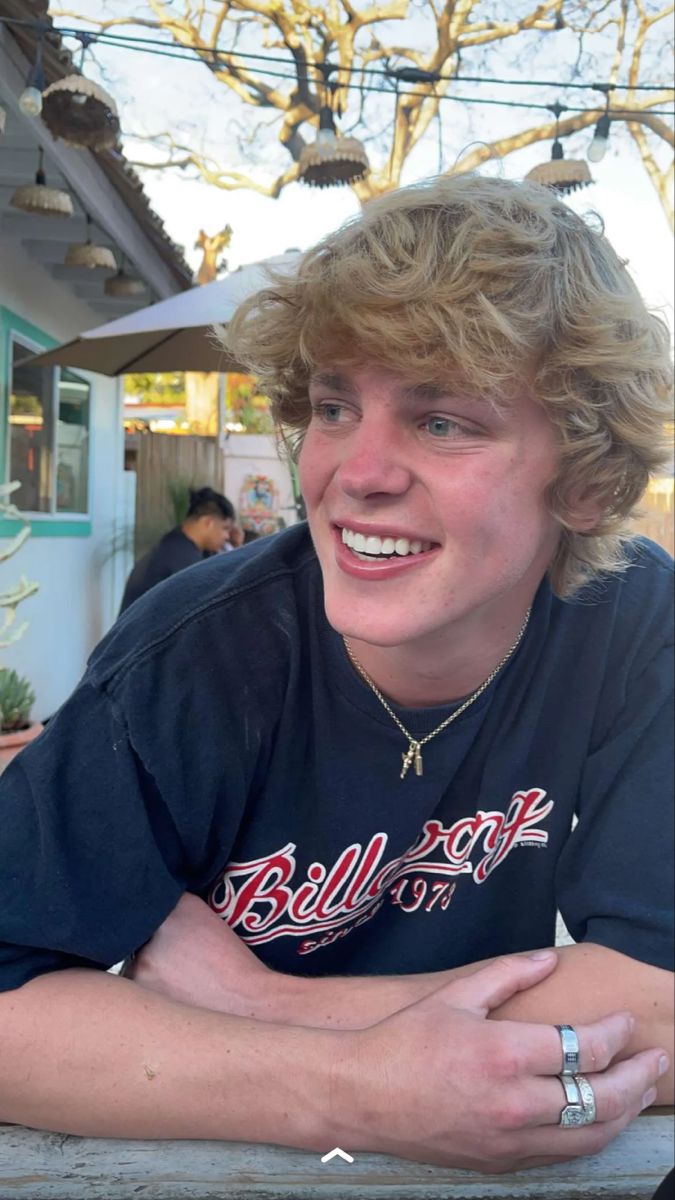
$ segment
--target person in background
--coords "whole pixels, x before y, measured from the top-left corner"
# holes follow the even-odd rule
[[[231,502],[223,495],[208,487],[190,491],[190,501],[187,514],[183,522],[164,535],[157,544],[136,563],[126,583],[120,610],[121,614],[138,598],[158,583],[176,573],[226,548],[234,548],[230,541],[235,525],[235,511]]]
[[[230,528],[228,536],[222,547],[222,552],[228,552],[240,548],[246,541],[245,533],[240,525],[233,523]]]

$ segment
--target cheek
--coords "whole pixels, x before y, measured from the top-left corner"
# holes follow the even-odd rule
[[[301,492],[306,502],[311,502],[320,494],[326,473],[319,450],[312,432],[308,431],[303,442],[298,459],[298,476]]]

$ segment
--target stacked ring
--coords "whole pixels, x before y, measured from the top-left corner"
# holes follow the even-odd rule
[[[596,1100],[592,1086],[587,1078],[579,1073],[579,1044],[577,1035],[573,1026],[564,1024],[555,1026],[560,1036],[562,1053],[562,1071],[558,1076],[564,1090],[566,1103],[561,1112],[559,1124],[563,1127],[577,1127],[594,1123],[597,1116]]]
[[[586,1123],[590,1124],[595,1121],[597,1115],[595,1094],[589,1081],[584,1075],[576,1074],[574,1079],[578,1087],[581,1098],[582,1105],[586,1115]]]
[[[576,1032],[573,1026],[565,1024],[555,1026],[560,1036],[562,1053],[562,1074],[567,1075],[573,1075],[577,1073],[579,1069],[579,1044]]]
[[[582,1101],[581,1093],[575,1078],[561,1073],[558,1077],[563,1087],[567,1103],[563,1108],[560,1115],[560,1127],[576,1127],[587,1123],[586,1114]]]

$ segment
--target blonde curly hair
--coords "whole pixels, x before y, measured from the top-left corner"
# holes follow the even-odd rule
[[[533,184],[467,175],[433,180],[371,200],[358,216],[303,255],[293,276],[274,276],[272,284],[242,304],[227,330],[227,347],[269,397],[277,427],[294,453],[309,422],[308,380],[313,369],[326,364],[376,363],[415,381],[448,384],[456,379],[496,404],[525,379],[557,430],[560,449],[559,470],[546,499],[563,532],[549,574],[553,590],[567,598],[591,578],[625,568],[626,526],[654,470],[665,458],[665,422],[669,419],[671,374],[668,331],[663,321],[648,312],[626,268],[600,230],[578,216],[550,191]],[[580,533],[574,528],[578,505],[590,498],[603,510],[593,528]]]

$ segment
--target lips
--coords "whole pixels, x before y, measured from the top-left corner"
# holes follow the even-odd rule
[[[381,529],[377,534],[372,527],[361,526],[360,531],[349,526],[333,525],[333,533],[337,562],[343,571],[358,578],[382,579],[390,578],[415,567],[421,568],[435,557],[440,546],[436,543],[412,536],[407,536],[399,531]]]

